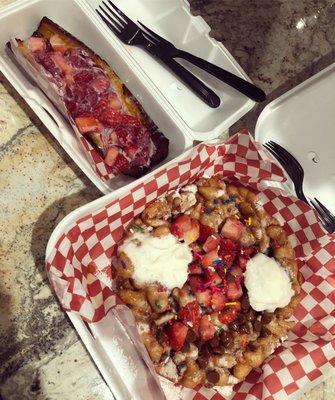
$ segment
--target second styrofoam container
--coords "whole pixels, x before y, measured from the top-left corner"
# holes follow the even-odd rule
[[[253,107],[254,102],[215,79],[207,76],[206,80],[220,96],[222,103],[218,109],[212,109],[202,102],[172,74],[142,50],[124,45],[110,32],[94,11],[94,7],[98,5],[99,1],[71,0],[20,0],[0,10],[0,70],[43,122],[65,150],[95,185],[104,193],[123,188],[135,180],[132,178],[119,176],[106,182],[96,175],[71,127],[34,83],[23,75],[21,70],[14,64],[6,52],[5,45],[12,37],[25,38],[32,34],[43,16],[47,16],[81,40],[107,61],[142,105],[151,118],[170,141],[170,149],[169,156],[163,163],[173,159],[192,146],[194,140],[202,141],[217,137]],[[187,2],[183,0],[120,0],[114,2],[135,19],[140,19],[172,41],[177,45],[222,66],[238,75],[247,79],[245,74],[223,46],[208,36],[209,28],[201,18],[192,16]],[[173,21],[174,30],[169,22]]]

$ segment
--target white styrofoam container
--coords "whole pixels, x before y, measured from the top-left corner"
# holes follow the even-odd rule
[[[255,139],[262,143],[272,140],[286,148],[301,164],[305,172],[303,188],[307,198],[317,197],[327,208],[335,214],[335,90],[335,63],[334,63],[267,105],[258,118],[255,130]]]
[[[47,16],[81,40],[107,61],[142,105],[151,118],[170,141],[170,149],[169,156],[162,164],[176,157],[192,146],[194,140],[204,141],[217,137],[253,107],[254,102],[211,76],[206,74],[206,82],[213,87],[222,100],[221,106],[214,110],[205,104],[171,73],[141,49],[123,45],[101,20],[94,10],[100,0],[20,0],[0,10],[0,70],[46,126],[73,160],[96,186],[105,194],[120,188],[125,191],[125,186],[133,182],[133,178],[119,176],[107,182],[102,181],[95,173],[87,158],[84,150],[67,122],[32,81],[27,79],[12,61],[5,49],[5,43],[13,37],[26,38],[34,31],[43,16]],[[115,0],[116,4],[125,10],[134,20],[139,19],[167,38],[173,41],[177,46],[203,57],[246,79],[249,79],[223,45],[208,36],[210,29],[203,19],[191,15],[188,3],[184,0]],[[196,73],[201,77],[201,73],[197,68]]]
[[[334,207],[334,188],[335,166],[334,159],[335,137],[334,133],[335,117],[332,107],[335,103],[335,63],[269,104],[263,111],[258,120],[256,128],[256,139],[262,143],[272,139],[293,150],[296,157],[304,164],[304,155],[309,148],[316,150],[321,160],[326,160],[324,170],[320,161],[319,174],[315,181],[306,185],[309,195],[315,195],[335,212]],[[137,399],[136,394],[129,398],[129,393],[124,394],[123,386],[117,373],[119,363],[126,360],[120,360],[113,350],[113,344],[108,334],[108,326],[116,322],[112,311],[101,322],[89,324],[90,330],[77,314],[67,313],[75,328],[117,400]],[[46,258],[49,257],[57,241],[68,229],[72,224],[83,216],[98,210],[118,197],[118,192],[113,192],[75,210],[62,220],[50,237],[46,251]],[[277,184],[290,194],[294,194],[294,190],[290,184]],[[322,97],[322,107],[313,107],[312,99]],[[328,378],[323,375],[313,382],[313,386]],[[322,137],[315,133],[315,128],[324,133]],[[188,152],[186,152],[173,161],[184,158]],[[318,185],[327,188],[322,192],[318,189]],[[306,166],[307,174],[306,178],[308,182],[310,177]],[[296,144],[295,140],[300,140],[304,143]],[[316,192],[312,190],[315,183]],[[291,400],[297,396],[290,396]],[[312,147],[308,148],[308,142]]]

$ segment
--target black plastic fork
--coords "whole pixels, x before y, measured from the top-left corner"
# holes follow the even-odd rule
[[[271,141],[263,145],[265,148],[272,153],[275,158],[280,162],[287,173],[293,182],[297,197],[308,204],[309,203],[303,191],[303,187],[304,171],[301,165],[292,154],[291,154],[284,148],[278,144],[272,141]]]
[[[102,3],[96,11],[113,33],[123,42],[128,45],[133,45],[138,46],[144,49],[164,63],[204,101],[208,105],[213,108],[219,107],[221,101],[218,95],[208,87],[199,79],[171,57],[160,51],[154,43],[145,36],[141,28],[136,24],[119,9],[109,0],[107,0],[108,4],[104,1]]]
[[[176,48],[172,43],[160,36],[149,28],[139,21],[136,22],[144,29],[145,36],[154,43],[159,51],[164,52],[164,54],[174,58],[182,58],[198,67],[232,87],[236,90],[253,100],[257,102],[263,102],[266,98],[265,92],[253,84],[226,70],[210,62],[181,49]]]
[[[301,165],[292,154],[291,154],[284,148],[275,142],[271,141],[263,145],[281,164],[293,182],[297,196],[301,200],[308,204],[310,203],[317,212],[318,212],[320,221],[326,230],[330,233],[335,232],[335,217],[320,201],[315,198],[309,202],[303,192],[303,187],[304,171]]]
[[[321,219],[322,219],[322,223],[326,230],[330,233],[334,233],[335,231],[335,217],[320,201],[316,198],[313,199],[315,200],[311,200],[311,203],[315,209],[316,209],[319,214]]]

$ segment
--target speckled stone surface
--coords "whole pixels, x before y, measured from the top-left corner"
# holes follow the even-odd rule
[[[64,152],[48,131],[30,112],[0,73],[0,400],[108,400],[113,398],[67,318],[52,295],[44,270],[44,257],[47,241],[58,221],[72,210],[100,196],[99,192],[85,177]],[[267,92],[270,101],[331,63],[335,61],[335,6],[333,0],[190,0],[194,14],[201,14],[212,28],[212,35],[223,42],[253,80]],[[335,378],[331,377],[303,396],[298,400],[335,400]],[[256,108],[231,128],[231,132],[242,126],[247,126],[252,130],[263,105]],[[0,0],[0,7],[10,4],[12,0]]]

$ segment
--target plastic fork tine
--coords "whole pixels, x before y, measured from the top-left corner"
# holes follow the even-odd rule
[[[150,35],[145,32],[142,32],[144,37],[154,45],[155,45],[159,44],[155,41],[154,40]]]
[[[284,160],[283,159],[280,154],[277,153],[272,147],[267,144],[265,144],[264,147],[277,159],[283,164],[285,164]]]
[[[329,224],[331,221],[331,220],[328,216],[323,210],[315,201],[311,200],[311,203],[312,205],[318,213],[321,218],[323,223],[325,224]]]
[[[154,42],[159,43],[160,41],[164,42],[168,42],[163,38],[161,37],[156,33],[150,29],[142,23],[141,22],[137,20],[137,23],[148,32],[150,33],[151,40],[156,41]]]
[[[121,17],[128,23],[134,24],[133,23],[133,21],[128,17],[116,6],[111,2],[113,1],[107,0],[108,2],[113,8],[117,14]],[[106,5],[109,9],[110,11],[110,8]],[[104,1],[103,3],[105,4]]]
[[[272,141],[268,142],[275,148],[283,154],[287,156],[288,162],[291,162],[295,164],[297,168],[298,168],[302,171],[303,171],[302,167],[300,164],[292,154],[291,154],[284,148],[280,145]]]
[[[292,166],[294,166],[303,173],[302,168],[300,164],[298,162],[292,155],[287,152],[282,150],[282,148],[279,148],[275,146],[273,146],[277,153],[281,155],[286,162]]]
[[[110,17],[101,6],[99,6],[100,8],[105,14],[108,18],[108,20],[97,8],[96,11],[103,20],[112,31],[117,35],[121,34],[120,33],[120,31],[118,27],[112,24],[115,23],[113,19],[113,22]]]
[[[335,216],[316,198],[314,198],[314,199],[321,208],[327,215],[330,219],[334,220],[335,223]]]
[[[277,155],[281,157],[281,159],[287,163],[289,163],[291,161],[291,157],[288,157],[285,153],[281,151],[281,149],[277,147],[275,143],[271,142],[269,142],[269,146]]]
[[[108,6],[105,1],[102,1],[102,3],[107,9],[111,14],[123,28],[124,26],[125,24],[126,26],[126,23],[122,18],[121,19],[119,15]],[[105,10],[105,14],[107,14],[106,12]]]

